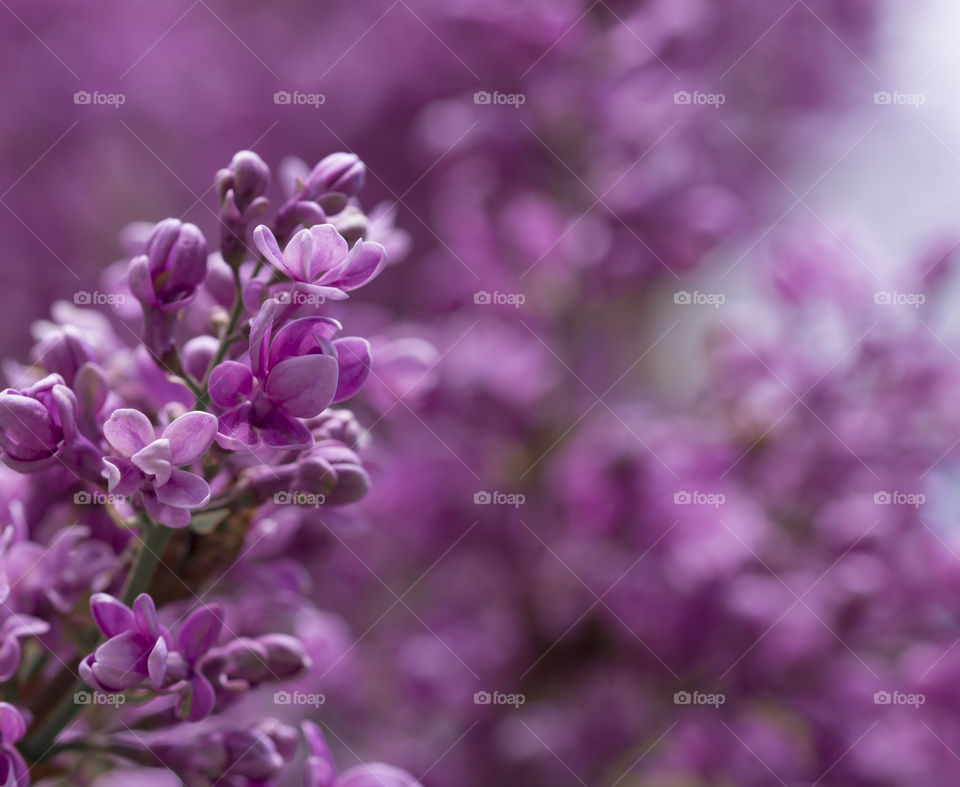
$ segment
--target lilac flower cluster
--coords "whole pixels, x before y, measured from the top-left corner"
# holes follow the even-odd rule
[[[243,151],[215,177],[222,218],[221,252],[208,253],[205,236],[194,225],[168,218],[149,229],[110,280],[118,296],[127,287],[139,304],[140,317],[113,322],[58,304],[53,322],[36,327],[40,340],[29,366],[7,366],[17,384],[0,392],[0,484],[7,525],[0,542],[0,671],[5,701],[0,708],[0,782],[21,787],[43,777],[120,758],[140,766],[168,768],[189,784],[267,785],[280,783],[298,746],[297,729],[279,721],[245,721],[261,685],[314,680],[313,665],[323,666],[338,623],[311,604],[302,588],[257,596],[258,615],[245,614],[243,595],[227,593],[228,575],[258,570],[240,549],[265,503],[305,513],[358,501],[369,489],[357,421],[348,410],[330,408],[355,396],[371,373],[371,348],[362,337],[339,336],[343,325],[327,313],[326,300],[342,300],[378,275],[385,264],[385,247],[366,237],[366,219],[356,198],[366,171],[361,161],[349,154],[330,155],[309,172],[268,224],[270,169],[256,153]],[[399,787],[417,787],[413,777],[384,765],[362,765],[338,777],[320,731],[311,724],[304,731],[308,754],[305,784],[367,786],[385,778]],[[289,570],[274,567],[271,582],[297,582]],[[181,734],[185,723],[203,724],[203,733]]]

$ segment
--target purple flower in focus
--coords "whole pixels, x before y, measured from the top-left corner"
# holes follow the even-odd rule
[[[5,702],[0,702],[0,783],[5,787],[27,787],[30,781],[27,764],[15,746],[26,734],[27,722],[20,710],[13,705]]]
[[[235,361],[224,362],[213,370],[208,381],[211,400],[226,411],[219,416],[218,442],[224,449],[239,450],[263,444],[278,448],[310,447],[314,438],[301,420],[316,417],[330,404],[350,397],[361,387],[370,370],[370,346],[364,339],[349,337],[334,341],[333,337],[340,328],[338,321],[326,317],[302,318],[288,323],[273,333],[274,324],[282,307],[277,300],[266,301],[251,326],[249,344],[249,365]]]
[[[104,469],[102,475],[108,479],[108,490],[123,497],[138,492],[149,515],[158,522],[173,528],[186,527],[190,522],[190,510],[206,505],[212,492],[206,481],[194,473],[176,468],[191,465],[200,459],[210,447],[217,432],[217,419],[209,413],[193,411],[184,414],[169,424],[158,437],[148,418],[138,410],[124,408],[114,411],[103,427],[105,437],[120,455],[103,459]]]
[[[313,295],[332,300],[339,300],[345,297],[344,293],[365,285],[379,274],[386,262],[385,248],[378,243],[360,240],[350,249],[347,242],[332,224],[320,224],[298,231],[281,252],[273,232],[264,224],[254,229],[254,243],[270,264],[280,272],[299,284],[298,289]]]
[[[136,598],[132,610],[120,601],[105,593],[98,593],[91,597],[90,604],[94,620],[108,640],[81,661],[79,668],[80,676],[94,689],[106,692],[120,692],[138,685],[148,679],[156,689],[163,683],[171,644],[169,633],[160,626],[152,597],[144,593]]]

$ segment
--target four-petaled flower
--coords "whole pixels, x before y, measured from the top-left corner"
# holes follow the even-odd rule
[[[352,337],[332,340],[341,324],[328,317],[301,318],[288,323],[273,334],[274,322],[283,307],[276,299],[265,302],[251,326],[248,364],[235,361],[224,362],[213,370],[209,379],[210,399],[225,411],[220,415],[217,442],[227,450],[239,450],[263,444],[278,448],[303,448],[313,445],[313,436],[301,420],[316,417],[330,404],[349,398],[361,387],[369,372],[371,358],[369,344],[363,339]]]
[[[341,300],[347,297],[345,293],[365,285],[379,274],[386,262],[385,248],[378,243],[360,240],[351,248],[332,224],[320,224],[299,231],[290,239],[282,253],[273,232],[265,225],[258,226],[253,232],[254,244],[271,265],[294,282],[299,290],[330,300]]]
[[[96,624],[108,639],[80,662],[79,671],[81,678],[94,689],[106,692],[120,692],[138,685],[148,679],[156,689],[162,685],[172,643],[169,633],[160,625],[152,598],[145,593],[138,596],[134,602],[132,610],[116,598],[104,593],[96,593],[90,599],[91,610]]]
[[[200,459],[210,447],[217,432],[217,417],[205,412],[192,411],[182,415],[168,425],[158,437],[153,426],[144,414],[134,409],[122,408],[113,412],[103,427],[104,436],[120,456],[105,457],[103,474],[108,480],[108,492],[122,496],[138,493],[148,514],[156,521],[173,528],[186,527],[190,522],[190,510],[207,504],[211,493],[208,483],[198,475],[178,468],[191,465]]]

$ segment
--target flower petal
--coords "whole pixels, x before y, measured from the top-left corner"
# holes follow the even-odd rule
[[[154,482],[158,486],[168,482],[172,469],[172,453],[169,439],[162,438],[155,440],[139,451],[131,457],[132,461],[144,474],[156,476]]]
[[[212,685],[202,674],[195,674],[190,681],[190,695],[189,710],[186,717],[187,721],[193,722],[200,721],[208,717],[213,711],[216,700],[216,695]]]
[[[257,445],[259,441],[252,423],[253,407],[251,403],[247,402],[224,413],[218,418],[218,433],[216,438],[218,445],[226,450],[243,450]]]
[[[190,663],[194,663],[214,645],[219,637],[223,626],[223,611],[219,604],[201,606],[189,614],[183,624],[177,636],[177,648],[186,658]]]
[[[168,506],[191,509],[205,505],[210,499],[211,491],[209,486],[205,480],[190,472],[179,470],[174,470],[169,481],[161,486],[156,486],[154,490],[159,501]]]
[[[155,430],[147,417],[138,410],[127,408],[122,408],[114,411],[104,424],[103,429],[104,435],[113,448],[125,457],[131,457],[155,439]]]
[[[265,392],[268,397],[280,404],[280,409],[287,415],[303,418],[311,418],[321,413],[331,402],[338,387],[338,361],[329,355],[307,355],[287,359],[274,366],[267,377]]]
[[[252,395],[254,378],[250,368],[243,364],[233,361],[225,361],[213,369],[209,378],[208,389],[212,401],[220,407],[229,408],[248,400]]]
[[[101,475],[108,480],[108,492],[123,497],[129,496],[141,485],[142,475],[140,471],[131,460],[125,457],[110,457],[103,459],[103,468]]]
[[[286,415],[279,411],[274,411],[266,416],[258,426],[259,435],[266,446],[273,448],[309,448],[313,443],[313,438],[309,430],[300,420]]]
[[[311,227],[309,231],[312,238],[312,253],[306,264],[304,271],[305,277],[301,281],[314,282],[325,273],[341,265],[348,253],[348,246],[344,238],[340,235],[332,224],[322,224]]]
[[[165,641],[162,637],[158,637],[148,657],[148,673],[153,687],[158,689],[162,685],[166,669],[168,655],[168,649]]]
[[[112,637],[134,629],[135,623],[135,617],[133,611],[119,600],[106,593],[96,593],[90,597],[90,605],[93,618],[101,632],[107,637]]]
[[[376,242],[364,241],[359,241],[351,251],[347,259],[330,279],[329,283],[334,285],[345,291],[351,291],[366,284],[379,275],[386,264],[386,252],[383,246]]]
[[[288,358],[306,355],[329,346],[333,337],[341,328],[340,322],[328,317],[307,317],[291,321],[277,331],[270,346],[268,368]]]
[[[334,403],[344,401],[358,392],[366,380],[370,372],[372,360],[372,354],[370,344],[364,339],[357,337],[347,337],[333,341],[337,354],[337,361],[339,369],[336,392],[333,398]]]
[[[188,509],[175,507],[163,504],[159,501],[153,492],[144,492],[142,496],[148,514],[158,523],[177,529],[189,526],[192,517]]]
[[[141,593],[134,601],[133,606],[133,610],[138,630],[144,635],[147,640],[153,640],[161,636],[161,630],[155,604],[151,596],[146,593]]]
[[[210,447],[217,432],[217,418],[210,413],[198,411],[191,411],[179,417],[166,427],[162,435],[169,440],[172,453],[171,462],[177,466],[189,465],[199,460]]]
[[[265,225],[260,225],[254,229],[252,236],[255,246],[270,264],[284,272],[286,272],[283,256],[275,237],[271,230]]]
[[[6,702],[0,702],[0,742],[7,745],[16,743],[24,737],[27,727],[26,721],[20,711],[13,705]]]

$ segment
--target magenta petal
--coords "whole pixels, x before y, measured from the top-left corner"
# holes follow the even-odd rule
[[[324,317],[308,317],[295,320],[287,324],[277,331],[270,346],[269,355],[269,368],[287,358],[306,355],[329,343],[341,328],[340,323],[332,318]]]
[[[115,449],[124,456],[131,457],[155,439],[155,431],[149,420],[144,414],[135,409],[121,408],[113,412],[103,427],[104,436]]]
[[[144,255],[140,255],[132,260],[129,267],[128,280],[128,286],[136,298],[144,304],[153,305],[157,303],[157,297],[150,273],[148,257]]]
[[[210,500],[211,489],[205,480],[190,472],[174,469],[168,482],[153,489],[160,503],[178,508],[193,509],[204,505]]]
[[[360,241],[353,248],[344,264],[337,272],[331,283],[344,290],[349,291],[356,289],[366,284],[377,276],[382,270],[386,263],[386,252],[383,246],[374,242]]]
[[[131,458],[134,464],[145,474],[155,476],[155,484],[164,484],[169,480],[172,469],[170,440],[161,438],[154,441],[136,453]]]
[[[254,378],[252,372],[246,365],[233,361],[225,361],[213,369],[209,378],[208,389],[212,401],[220,407],[229,408],[249,399],[252,394]]]
[[[274,366],[267,377],[265,392],[270,399],[279,403],[282,411],[288,415],[303,418],[312,418],[321,413],[332,401],[338,385],[338,363],[333,357],[326,355],[308,355],[286,359]]]
[[[307,746],[308,756],[304,770],[304,787],[333,787],[337,782],[337,771],[331,754],[321,731],[314,722],[304,721],[301,725],[301,730]]]
[[[15,675],[20,665],[22,650],[18,640],[13,637],[9,637],[0,641],[0,681],[7,681]]]
[[[25,719],[18,709],[14,705],[4,702],[0,702],[0,741],[4,744],[14,744],[23,738],[26,732],[27,726]]]
[[[191,411],[181,416],[171,423],[163,432],[162,437],[169,439],[172,453],[171,462],[177,466],[189,465],[199,460],[210,447],[217,432],[217,418],[210,413],[198,411]]]
[[[135,617],[133,611],[120,601],[109,594],[103,593],[96,593],[90,597],[90,604],[92,615],[98,627],[105,636],[110,637],[116,636],[123,632],[133,630],[135,623]]]
[[[218,604],[202,606],[190,613],[184,622],[178,634],[177,641],[177,648],[186,658],[190,663],[194,662],[209,650],[216,642],[219,637],[223,624],[223,610]]]
[[[11,446],[27,446],[36,451],[43,452],[53,449],[58,441],[55,426],[45,406],[35,399],[14,393],[9,393],[0,398],[0,423],[3,427],[4,449],[11,453]],[[18,452],[21,457],[25,454]]]
[[[113,690],[122,690],[136,685],[141,682],[146,675],[148,653],[144,646],[143,638],[136,632],[128,631],[111,638],[96,649],[92,670],[97,681]]]
[[[160,626],[155,604],[151,596],[146,593],[142,593],[134,600],[133,607],[134,614],[138,629],[143,633],[148,640],[153,640],[160,636],[161,632]]]
[[[212,713],[216,699],[216,695],[212,685],[202,674],[195,674],[190,681],[190,688],[191,696],[187,720],[191,722],[201,721],[206,718]]]
[[[168,649],[165,640],[159,636],[148,658],[148,673],[152,684],[154,688],[158,688],[162,685],[166,669],[168,655]]]
[[[340,402],[349,398],[359,391],[368,377],[371,368],[372,356],[370,345],[366,340],[358,337],[347,337],[334,341],[339,369],[337,387],[333,402]]]
[[[325,273],[341,264],[348,252],[348,247],[346,241],[331,224],[324,224],[311,227],[309,231],[312,238],[312,253],[309,259],[305,261],[303,281],[314,282]]]
[[[252,404],[247,402],[221,415],[218,420],[218,430],[217,441],[220,446],[227,450],[241,450],[258,445],[258,439],[251,422],[253,410]]]
[[[272,448],[307,448],[313,444],[313,438],[309,430],[300,420],[286,415],[278,411],[273,411],[258,426],[260,436],[264,444]]]
[[[144,492],[143,501],[148,514],[158,523],[177,529],[189,526],[191,519],[190,513],[188,509],[174,507],[163,504],[157,498],[155,494]]]
[[[125,457],[110,457],[103,460],[103,470],[101,474],[108,480],[108,492],[122,497],[126,497],[132,494],[140,485],[143,479],[140,471],[131,460]]]
[[[265,225],[260,225],[254,229],[252,236],[255,246],[266,259],[269,262],[275,267],[284,270],[284,265],[283,256],[275,237],[271,230]]]
[[[265,369],[269,346],[268,339],[272,331],[273,323],[277,316],[285,307],[272,297],[265,301],[256,316],[251,323],[249,341],[250,369],[255,377],[262,378],[265,374]]]

